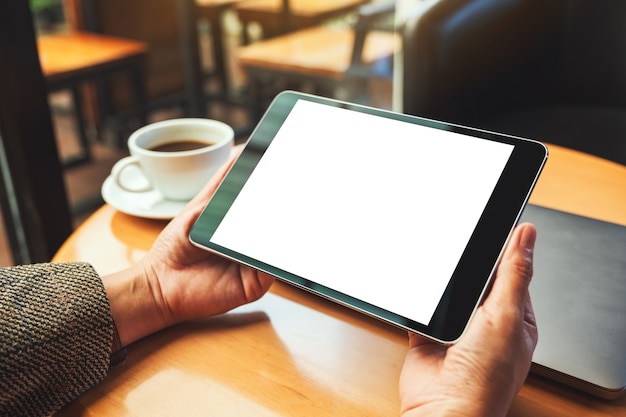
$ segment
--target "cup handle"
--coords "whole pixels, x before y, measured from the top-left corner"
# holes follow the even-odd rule
[[[129,184],[124,184],[122,175],[124,171],[132,166],[134,166],[143,174],[139,161],[136,157],[132,156],[127,157],[123,158],[116,163],[114,165],[111,172],[111,175],[118,187],[126,191],[138,193],[143,192],[150,191],[152,187],[147,179],[144,174],[142,176],[145,180],[145,185],[134,186]]]

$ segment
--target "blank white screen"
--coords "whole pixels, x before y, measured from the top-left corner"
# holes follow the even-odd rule
[[[428,324],[514,147],[513,146],[339,108],[299,100],[296,104],[211,239],[212,242],[418,322]]]

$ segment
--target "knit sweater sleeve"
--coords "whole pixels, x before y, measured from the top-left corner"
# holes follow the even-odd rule
[[[113,322],[107,297],[99,276],[90,265],[83,263],[54,264],[50,263],[6,268],[0,268],[0,416],[42,416],[51,414],[102,380],[108,372],[113,330]]]

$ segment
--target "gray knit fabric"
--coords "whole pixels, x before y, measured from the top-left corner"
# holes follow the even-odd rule
[[[108,371],[109,359],[112,337],[112,319],[108,300],[99,276],[90,265],[82,263],[66,263],[62,264],[40,264],[0,269],[0,416],[46,416],[57,410],[102,380]]]

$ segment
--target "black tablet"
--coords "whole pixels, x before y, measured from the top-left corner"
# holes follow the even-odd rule
[[[395,325],[445,343],[454,343],[462,334],[486,291],[507,240],[522,212],[547,157],[547,148],[538,142],[458,126],[290,91],[278,94],[251,135],[243,151],[192,228],[189,239],[195,245],[269,273],[279,279]]]

